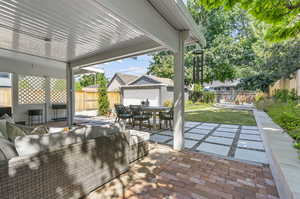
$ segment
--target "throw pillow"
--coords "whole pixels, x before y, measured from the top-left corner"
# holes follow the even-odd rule
[[[15,148],[13,144],[6,139],[4,138],[0,138],[0,160],[8,160],[16,156],[18,156],[18,155]]]
[[[14,142],[15,138],[19,136],[25,136],[26,134],[23,130],[14,124],[10,123],[11,122],[6,122],[6,126],[8,138],[10,141]]]
[[[48,134],[49,132],[47,127],[43,126],[39,126],[35,128],[30,132],[30,135],[39,135]]]
[[[0,133],[4,138],[8,139],[7,131],[6,126],[6,122],[8,122],[4,119],[1,119],[0,122]]]
[[[0,119],[2,119],[6,120],[6,121],[11,123],[15,123],[13,118],[8,115],[9,114],[4,114]]]

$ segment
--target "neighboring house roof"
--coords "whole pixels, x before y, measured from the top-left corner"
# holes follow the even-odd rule
[[[108,88],[114,80],[117,79],[121,85],[126,85],[130,83],[131,81],[135,80],[138,76],[126,74],[120,73],[115,73],[115,74],[110,81],[108,85]]]
[[[128,84],[132,81],[136,79],[138,76],[126,74],[118,73],[115,74],[123,81],[124,85]]]
[[[205,82],[204,87],[214,88],[225,87],[235,87],[240,83],[240,79],[234,79],[236,80],[222,82],[220,81],[214,81],[211,83],[206,83]]]
[[[166,78],[162,78],[150,75],[144,75],[138,76],[126,74],[118,73],[116,73],[110,81],[107,87],[109,88],[113,81],[118,81],[118,82],[120,85],[120,87],[136,87],[136,88],[141,87],[145,87],[162,86],[160,85],[166,86],[173,87],[174,84],[172,79]],[[96,92],[98,87],[98,85],[91,85],[82,89],[83,91],[90,92]]]
[[[172,79],[166,78],[162,78],[154,76],[148,75],[143,75],[137,78],[133,81],[128,84],[130,86],[139,85],[139,86],[144,85],[155,84],[153,85],[158,84],[163,84],[169,86],[173,86],[174,84]]]

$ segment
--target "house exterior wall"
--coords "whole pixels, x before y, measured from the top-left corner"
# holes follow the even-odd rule
[[[123,90],[122,94],[123,94],[122,98],[123,100],[122,101],[125,106],[134,105],[140,105],[141,103],[141,101],[146,101],[144,100],[148,99],[150,103],[150,106],[158,106],[160,105],[160,101],[159,96],[160,98],[160,93],[159,88],[123,88]]]
[[[114,78],[109,86],[107,90],[110,91],[119,91],[120,89],[121,84],[118,80],[117,78]]]
[[[168,87],[170,88],[164,87],[162,87],[162,102],[161,106],[162,105],[167,101],[169,101],[173,102],[174,100],[174,94],[173,87]],[[189,97],[188,91],[185,91],[185,101],[187,101]]]

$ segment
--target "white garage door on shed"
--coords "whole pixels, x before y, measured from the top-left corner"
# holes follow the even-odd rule
[[[148,99],[150,103],[150,106],[158,106],[159,104],[159,98],[160,94],[159,92],[159,88],[144,89],[138,88],[140,89],[123,89],[123,103],[125,106],[134,105],[140,105],[141,103],[141,101],[146,101],[144,100]]]

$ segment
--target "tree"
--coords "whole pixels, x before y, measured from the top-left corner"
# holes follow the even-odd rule
[[[107,93],[107,85],[108,81],[104,75],[105,74],[99,73],[98,78],[100,79],[96,80],[99,82],[98,95],[98,114],[101,115],[106,115],[108,113],[109,107],[109,103]]]
[[[265,38],[271,41],[280,41],[289,39],[299,37],[300,29],[300,22],[299,18],[300,8],[300,0],[195,0],[199,5],[203,6],[208,9],[214,9],[218,8],[223,7],[227,10],[233,9],[238,6],[245,10],[254,17],[257,21],[267,23],[266,29]]]
[[[274,83],[274,81],[273,77],[268,74],[264,73],[260,73],[261,74],[254,75],[240,80],[242,81],[238,84],[238,87],[243,89],[246,90],[259,90],[264,92],[268,92],[269,88],[270,85]]]
[[[204,82],[211,82],[215,80],[225,81],[226,80],[231,80],[240,77],[245,77],[250,74],[256,74],[254,68],[256,68],[259,62],[252,46],[258,41],[253,31],[251,21],[242,9],[236,8],[225,13],[223,8],[219,8],[208,10],[197,3],[199,1],[189,0],[187,5],[196,23],[202,24],[202,30],[207,41],[207,46],[204,51],[205,51]],[[149,73],[160,77],[173,78],[174,74],[173,70],[174,64],[173,57],[170,52],[161,52],[153,55],[153,61],[148,69]],[[187,46],[185,54],[185,83],[188,85],[192,84],[193,51],[197,47],[193,46]]]
[[[86,74],[80,77],[80,80],[79,80],[81,87],[86,87],[92,85],[99,84],[103,74],[101,73],[95,73],[93,74]]]
[[[239,86],[244,89],[250,90],[254,90],[258,89],[264,92],[267,92],[270,85],[274,84],[274,83],[282,78],[287,79],[292,78],[294,73],[300,68],[300,40],[294,40],[292,41],[288,41],[278,44],[273,44],[269,46],[265,46],[263,50],[264,63],[260,64],[260,69],[258,74],[253,76],[248,77],[242,80]]]

